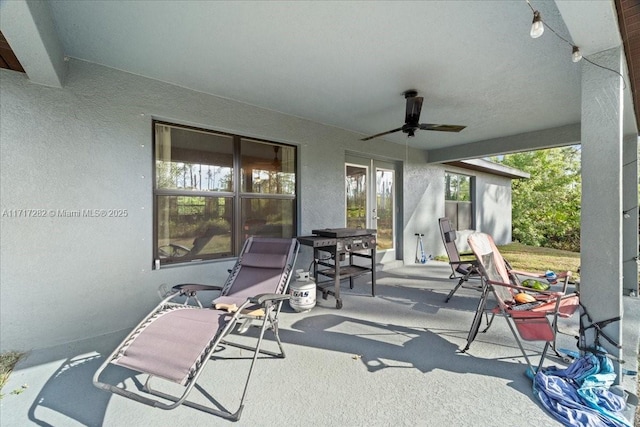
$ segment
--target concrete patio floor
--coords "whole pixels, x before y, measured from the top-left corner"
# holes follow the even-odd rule
[[[337,311],[334,298],[318,299],[317,306],[307,313],[296,313],[287,306],[280,316],[280,330],[287,357],[283,359],[261,357],[255,367],[241,420],[234,425],[356,426],[410,425],[489,426],[556,426],[560,424],[540,406],[532,391],[532,383],[524,374],[526,365],[504,320],[498,318],[487,333],[479,334],[466,355],[458,351],[464,347],[479,295],[474,289],[460,289],[448,304],[443,301],[455,282],[448,279],[450,269],[446,263],[431,261],[424,265],[412,265],[379,272],[376,297],[370,297],[369,276],[359,277],[353,290],[343,285],[343,308]],[[168,411],[157,409],[96,389],[92,384],[92,376],[104,359],[129,331],[116,333],[58,347],[34,351],[19,362],[2,392],[6,395],[0,402],[0,425],[5,426],[60,426],[233,425],[229,421],[186,407]],[[236,410],[252,353],[229,346],[222,353],[233,360],[211,360],[191,397],[199,401],[205,392],[226,408]],[[637,372],[637,353],[640,328],[640,298],[625,297],[625,369]],[[133,387],[144,379],[117,368],[107,375],[112,380]],[[575,339],[560,334],[558,348],[575,349]],[[577,333],[578,315],[561,324],[561,329]],[[622,386],[636,395],[636,377],[624,376]],[[551,357],[544,365],[567,366],[561,359]],[[524,343],[530,352],[540,352],[541,346],[537,343]],[[248,340],[256,336],[255,327],[239,340]],[[266,349],[276,345],[267,332]],[[23,385],[27,386],[21,394],[10,394]]]

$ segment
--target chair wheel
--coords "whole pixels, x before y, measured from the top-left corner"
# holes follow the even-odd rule
[[[341,309],[343,305],[341,300],[337,300],[336,303],[336,307],[337,309]]]

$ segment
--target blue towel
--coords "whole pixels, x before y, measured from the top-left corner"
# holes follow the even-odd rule
[[[552,367],[537,372],[534,378],[534,393],[549,412],[562,423],[568,426],[587,427],[609,426],[614,427],[632,427],[631,423],[620,413],[625,409],[626,403],[624,398],[610,392],[609,387],[616,378],[611,361],[605,356],[596,356],[591,353],[577,359],[565,369],[560,369]]]
[[[545,369],[545,372],[551,375],[564,378],[569,378],[581,384],[583,379],[591,375],[599,373],[601,370],[600,362],[599,358],[592,354],[589,354],[577,359],[565,369],[559,369],[555,365]]]

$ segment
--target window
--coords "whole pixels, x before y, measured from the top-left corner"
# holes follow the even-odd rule
[[[449,172],[445,172],[445,215],[450,221],[454,230],[462,230],[473,229],[473,200],[472,196],[473,188],[473,177]]]
[[[154,197],[154,254],[161,264],[184,262],[196,259],[212,259],[236,256],[245,240],[252,235],[275,237],[294,237],[296,228],[296,198],[297,184],[296,163],[297,147],[155,121],[154,127],[155,174]]]

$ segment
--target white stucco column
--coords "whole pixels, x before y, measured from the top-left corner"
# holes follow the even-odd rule
[[[637,259],[639,251],[638,245],[639,241],[638,230],[638,135],[632,135],[624,137],[623,154],[623,210],[624,214],[623,219],[623,289],[624,295],[633,295],[638,296],[638,266]]]
[[[585,61],[582,65],[582,108],[581,127],[582,157],[581,265],[580,300],[594,323],[623,316],[622,293],[622,161],[623,139],[622,131],[623,115],[623,79],[614,72],[600,68]],[[622,69],[622,48],[613,48],[588,57],[594,62],[617,71]],[[622,345],[622,331],[621,320],[606,324],[602,331],[616,342]],[[601,337],[598,343],[615,358],[622,358],[621,351]],[[593,328],[586,331],[586,346],[594,346],[595,333]],[[620,378],[620,365],[616,362],[616,369]]]

